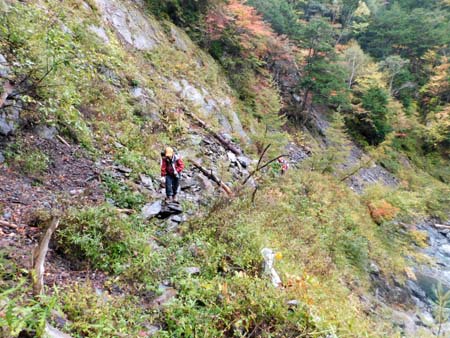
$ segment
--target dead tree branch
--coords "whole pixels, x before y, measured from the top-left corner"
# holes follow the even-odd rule
[[[209,133],[222,144],[223,147],[230,151],[239,156],[242,155],[242,151],[237,147],[232,144],[232,143],[216,132],[211,129],[206,123],[194,114],[190,112],[186,111],[184,111],[185,114],[195,121],[195,122]]]
[[[284,154],[282,155],[280,155],[270,160],[263,165],[258,167],[249,174],[242,183],[242,185],[245,185],[251,177],[252,177],[258,172],[266,167],[272,163],[283,157],[287,157],[289,155]]]
[[[0,225],[8,227],[14,229],[18,228],[18,226],[17,225],[6,221],[0,220]]]
[[[57,228],[59,224],[60,218],[54,217],[51,222],[39,244],[33,251],[33,262],[32,266],[33,268],[32,272],[33,288],[33,292],[35,296],[43,295],[44,282],[45,260],[48,249],[49,243],[52,235]]]
[[[208,170],[203,167],[198,163],[192,160],[189,161],[197,168],[207,177],[213,181],[221,188],[226,192],[228,196],[232,197],[234,194],[230,188],[210,170]]]

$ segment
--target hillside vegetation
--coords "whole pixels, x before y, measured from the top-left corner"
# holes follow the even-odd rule
[[[421,223],[438,224],[441,248],[448,244],[450,205],[450,49],[450,5],[449,1],[307,0],[110,0],[28,1],[0,0],[0,337],[60,337],[53,332],[78,337],[442,337],[449,333],[450,285],[445,284],[450,265],[442,267],[444,288],[422,304],[410,282],[419,283],[423,266],[439,266],[425,250],[431,236]],[[185,161],[178,214],[165,216],[160,171],[161,150],[172,145]],[[32,292],[37,280],[31,257],[50,222],[59,220],[46,258],[43,293]],[[281,284],[275,286],[264,267],[263,248],[271,248]],[[290,163],[286,174],[277,160],[282,155]]]

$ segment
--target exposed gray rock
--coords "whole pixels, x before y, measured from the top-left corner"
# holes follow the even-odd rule
[[[394,310],[392,314],[392,321],[400,327],[406,337],[415,337],[416,332],[417,328],[411,315],[410,315],[406,313]]]
[[[0,112],[0,135],[7,136],[13,134],[17,128],[20,118],[19,110],[21,110],[17,107],[10,106],[3,109],[3,112]]]
[[[196,275],[200,274],[200,268],[198,267],[187,267],[185,268],[184,269],[184,270],[187,274],[192,275]]]
[[[370,262],[369,267],[369,272],[376,275],[379,275],[380,271],[379,267],[374,262]]]
[[[65,333],[64,333],[52,326],[48,323],[46,323],[44,332],[43,336],[46,338],[71,338],[71,336]]]
[[[433,326],[435,323],[433,316],[428,312],[423,312],[418,314],[418,319],[417,324],[422,325],[428,327],[433,327]]]
[[[215,189],[213,185],[209,179],[204,176],[200,174],[195,177],[197,183],[202,190],[206,190],[205,191],[210,193],[215,190]]]
[[[120,82],[121,80],[119,76],[111,69],[104,65],[101,65],[99,68],[99,72],[105,76],[110,82],[116,86],[120,86]]]
[[[151,190],[154,190],[153,181],[151,177],[147,176],[144,174],[139,174],[140,180],[143,186]]]
[[[162,208],[162,202],[163,201],[159,200],[158,201],[151,203],[146,204],[142,209],[141,214],[144,219],[149,219],[156,216],[157,215],[161,212]]]
[[[237,159],[241,165],[245,168],[247,168],[251,165],[252,161],[251,159],[245,156],[238,156]]]
[[[426,295],[425,291],[420,288],[415,282],[411,280],[407,280],[406,282],[406,286],[412,291],[413,295],[419,299],[419,300],[424,301],[426,300]]]
[[[132,169],[124,166],[122,165],[117,165],[113,167],[115,168],[115,169],[123,173],[128,174],[132,172]]]
[[[6,159],[5,158],[2,152],[0,152],[0,164],[4,163]]]
[[[202,142],[203,138],[199,135],[190,135],[190,141],[191,145],[196,146],[200,145]]]
[[[147,241],[147,242],[152,250],[155,251],[160,251],[162,248],[155,239],[151,238]]]
[[[57,129],[53,126],[38,125],[35,129],[36,134],[41,138],[49,140],[54,139],[57,133]]]
[[[71,323],[70,322],[64,314],[59,312],[55,310],[52,310],[51,313],[51,318],[52,320],[55,324],[57,328],[63,328],[67,325]]]
[[[183,51],[186,52],[189,50],[189,46],[187,42],[191,40],[186,36],[185,37],[185,33],[175,26],[171,26],[171,28],[170,32],[173,42],[173,43],[178,49]]]
[[[144,92],[143,88],[139,87],[133,87],[131,90],[130,94],[135,98],[142,98],[144,96]]]
[[[189,101],[200,110],[201,114],[207,117],[213,117],[217,119],[222,129],[228,133],[235,132],[242,138],[248,141],[250,140],[244,130],[238,116],[231,105],[231,101],[228,97],[224,99],[213,98],[209,92],[204,88],[200,88],[196,87],[184,79],[180,80],[172,80],[170,83],[175,92],[183,98]]]
[[[229,113],[231,121],[231,124],[233,131],[237,133],[244,141],[249,142],[250,142],[250,139],[247,134],[244,130],[241,122],[237,114],[234,110],[231,110]]]
[[[9,73],[9,69],[7,61],[5,57],[1,54],[0,55],[0,78],[4,78],[8,77]]]
[[[134,4],[123,1],[115,0],[95,0],[96,4],[102,14],[103,19],[114,27],[119,37],[124,41],[139,50],[153,50],[165,37],[161,28],[156,20],[149,19],[145,14],[145,10],[135,3]]]
[[[235,154],[231,152],[227,152],[227,154],[228,158],[231,163],[236,163],[237,161],[236,155]]]
[[[155,335],[161,330],[158,326],[152,325],[147,325],[145,335],[146,333],[146,337],[151,337]]]
[[[89,30],[102,40],[105,44],[109,44],[110,40],[106,32],[103,27],[96,26],[94,25],[90,25],[88,28]]]
[[[196,185],[196,182],[192,179],[182,179],[180,185],[182,190],[186,190],[190,189]]]
[[[177,223],[181,223],[182,222],[186,219],[185,218],[179,215],[175,215],[171,217],[170,216],[170,221]]]
[[[171,221],[173,217],[173,215],[177,215],[183,212],[182,208],[180,204],[175,202],[170,202],[168,203],[163,203],[157,215],[158,219],[165,219],[171,217]],[[171,222],[174,223],[178,224],[180,222],[175,221]]]
[[[450,244],[446,244],[442,245],[439,249],[443,254],[450,257]]]

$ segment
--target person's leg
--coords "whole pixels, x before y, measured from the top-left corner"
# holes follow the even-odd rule
[[[168,199],[169,201],[173,194],[173,179],[171,175],[166,175],[165,178],[166,197],[167,201]]]
[[[178,176],[174,177],[173,178],[173,182],[172,186],[173,192],[173,200],[176,201],[177,201],[177,195],[179,187],[180,180]]]

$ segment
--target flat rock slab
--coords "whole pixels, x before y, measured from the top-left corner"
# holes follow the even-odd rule
[[[154,190],[153,182],[152,178],[143,174],[140,174],[139,177],[140,177],[140,181],[144,187],[145,187],[151,190]]]
[[[172,215],[177,215],[183,212],[182,208],[180,204],[175,202],[169,202],[171,203],[162,204],[162,207],[160,211],[157,215],[158,218],[163,219],[167,218]]]
[[[162,210],[162,202],[163,201],[159,200],[158,201],[151,203],[146,204],[142,209],[141,214],[142,215],[144,219],[149,219],[156,216],[160,214]]]
[[[72,338],[71,336],[65,333],[64,333],[50,325],[51,324],[46,323],[45,329],[44,332],[43,337],[48,338]]]

